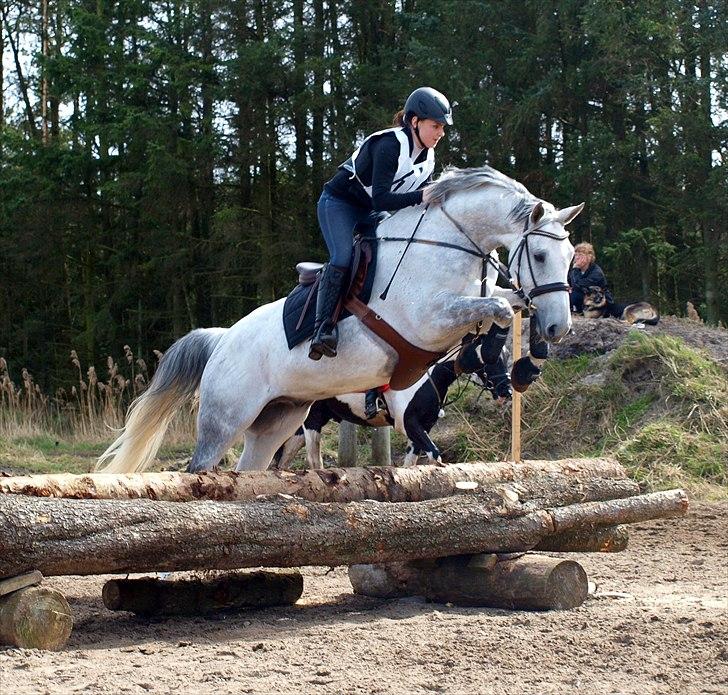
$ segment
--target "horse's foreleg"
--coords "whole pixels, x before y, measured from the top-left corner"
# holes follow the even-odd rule
[[[443,331],[455,330],[467,326],[481,322],[490,325],[493,321],[502,328],[510,327],[513,317],[513,310],[508,302],[504,298],[498,297],[487,298],[452,295],[440,295],[435,303],[432,320]]]
[[[438,448],[430,437],[428,432],[417,417],[406,418],[404,425],[408,437],[413,447],[413,454],[418,454],[422,452],[426,454],[430,463],[438,464],[442,464],[441,454]],[[407,456],[405,459],[405,465],[414,465],[407,463]]]

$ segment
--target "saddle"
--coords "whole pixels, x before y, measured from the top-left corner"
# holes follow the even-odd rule
[[[391,326],[367,306],[370,297],[376,270],[377,240],[374,234],[378,220],[357,226],[348,280],[345,284],[345,290],[334,315],[335,322],[354,315],[375,334],[396,350],[398,359],[389,384],[392,389],[403,390],[418,381],[431,365],[438,361],[445,353],[424,350],[407,341]],[[322,263],[303,262],[296,265],[299,283],[284,301],[283,320],[289,350],[312,337],[314,327],[316,298]]]

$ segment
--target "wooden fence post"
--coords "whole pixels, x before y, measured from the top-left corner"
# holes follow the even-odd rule
[[[355,467],[357,462],[357,428],[355,424],[343,420],[339,425],[338,458],[338,467]]]
[[[384,427],[375,428],[372,433],[372,461],[374,465],[381,466],[391,466],[391,446],[390,439],[391,427],[388,426]]]

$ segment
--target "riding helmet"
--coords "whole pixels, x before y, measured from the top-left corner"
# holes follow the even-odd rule
[[[421,119],[431,119],[444,124],[451,125],[453,124],[451,105],[446,97],[438,91],[429,87],[421,87],[412,92],[406,101],[404,108],[405,116],[408,120],[413,114]]]

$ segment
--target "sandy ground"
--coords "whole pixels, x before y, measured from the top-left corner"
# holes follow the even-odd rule
[[[444,606],[413,599],[386,601],[353,596],[345,569],[306,568],[304,594],[297,606],[258,610],[218,619],[139,619],[130,614],[108,612],[100,600],[103,577],[50,578],[46,582],[66,593],[75,616],[75,629],[64,652],[54,653],[4,648],[0,650],[0,692],[4,695],[27,693],[415,693],[419,692],[492,693],[728,693],[728,505],[697,503],[685,519],[652,522],[633,526],[630,550],[614,555],[578,555],[597,591],[581,608],[564,612],[534,613]]]

